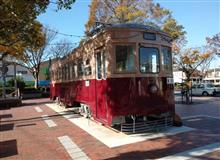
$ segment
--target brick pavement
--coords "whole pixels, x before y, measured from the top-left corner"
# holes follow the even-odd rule
[[[201,117],[185,119],[184,125],[197,129],[193,131],[176,135],[159,138],[136,143],[113,148],[109,148],[105,145],[60,115],[55,112],[45,105],[43,105],[49,101],[48,99],[39,99],[37,100],[28,100],[24,101],[25,106],[1,110],[0,111],[0,158],[8,160],[16,159],[27,160],[54,160],[58,159],[63,160],[71,158],[58,139],[58,138],[66,135],[70,137],[79,148],[91,159],[136,159],[154,159],[163,157],[190,150],[194,148],[203,146],[217,142],[220,142],[220,120],[207,117]],[[219,159],[220,152],[216,151],[216,152],[206,154],[196,158],[205,159]],[[49,127],[40,116],[46,115],[58,125],[54,127]],[[36,107],[42,108],[43,112],[37,112],[35,108]]]

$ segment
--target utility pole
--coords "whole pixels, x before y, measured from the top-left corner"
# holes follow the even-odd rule
[[[18,95],[17,88],[18,90],[17,85],[16,72],[16,63],[14,63],[14,84],[15,92],[15,96],[18,97]]]
[[[2,98],[6,99],[4,98],[6,98],[6,72],[7,74],[6,68],[6,64],[4,60],[4,57],[2,57],[2,73],[3,83],[3,87]]]

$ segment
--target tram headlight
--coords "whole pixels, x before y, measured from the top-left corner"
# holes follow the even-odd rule
[[[158,91],[158,87],[155,85],[151,85],[150,88],[150,92],[152,93],[156,93]]]

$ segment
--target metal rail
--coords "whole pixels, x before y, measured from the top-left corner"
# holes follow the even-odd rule
[[[164,118],[155,120],[151,120],[140,122],[135,123],[135,121],[132,122],[134,123],[125,123],[121,124],[121,132],[128,133],[126,134],[137,133],[150,132],[162,130],[170,127],[173,125],[173,118],[171,117],[166,117]]]

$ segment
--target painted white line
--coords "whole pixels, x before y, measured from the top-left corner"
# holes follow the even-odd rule
[[[53,120],[49,119],[48,115],[43,115],[41,116],[44,121],[48,126],[49,127],[53,127],[57,126],[57,125]]]
[[[219,119],[220,121],[220,117],[211,116],[205,115],[203,116],[206,117],[215,119]]]
[[[182,120],[194,118],[200,118],[205,117],[209,118],[218,119],[220,120],[220,117],[213,116],[205,115],[195,115],[193,116],[189,116],[181,117]]]
[[[220,142],[216,143],[215,143],[200,147],[192,149],[193,150],[190,150],[183,152],[173,155],[157,159],[158,160],[187,160],[191,158],[196,158],[196,156],[200,156],[213,152],[220,150]]]
[[[203,119],[199,118],[195,118],[193,119],[189,119],[186,121],[190,122],[197,121],[201,121]]]
[[[43,110],[39,107],[35,107],[35,110],[38,112],[43,112]]]
[[[194,118],[196,118],[205,117],[202,115],[195,115],[191,116],[187,116],[181,117],[182,120]]]
[[[58,137],[58,139],[62,145],[63,145],[65,149],[68,153],[70,157],[74,160],[90,160],[90,159],[75,143],[69,138],[71,137],[69,137],[65,135],[66,136]]]
[[[110,148],[116,147],[120,146],[139,142],[148,140],[162,137],[166,136],[175,135],[179,133],[189,132],[195,129],[188,127],[184,126],[180,127],[173,127],[169,129],[159,133],[155,133],[153,134],[149,133],[141,134],[127,135],[121,132],[116,132],[110,129],[98,124],[95,122],[83,117],[72,117],[75,115],[62,115],[71,122],[76,125],[101,142]],[[64,109],[60,109],[57,105],[53,104],[45,104],[59,114],[63,114],[64,113]]]

